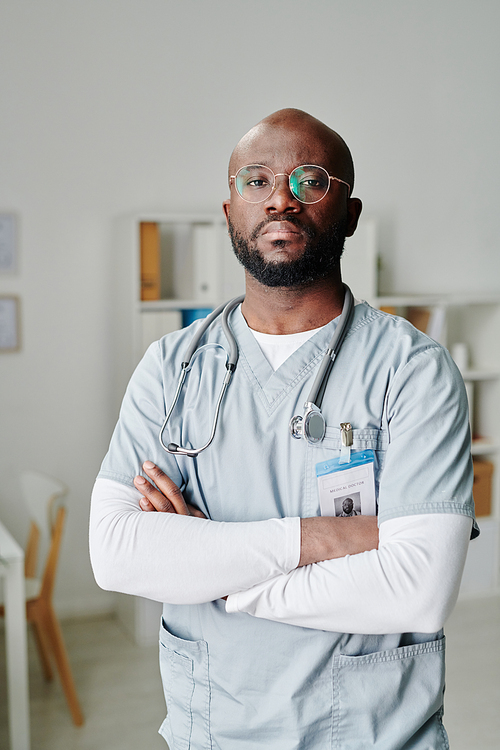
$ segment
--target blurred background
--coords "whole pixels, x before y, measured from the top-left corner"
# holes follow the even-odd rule
[[[117,608],[116,597],[97,588],[88,562],[87,535],[90,493],[117,416],[117,408],[134,361],[125,353],[131,329],[122,290],[129,294],[130,243],[123,240],[126,216],[189,213],[218,214],[227,192],[227,162],[234,144],[259,119],[282,107],[301,107],[337,130],[350,145],[356,166],[355,195],[363,199],[365,215],[376,220],[379,263],[378,294],[465,294],[500,299],[500,179],[499,160],[500,4],[495,0],[251,0],[140,0],[2,0],[0,7],[0,214],[15,217],[17,262],[0,275],[0,295],[19,298],[20,350],[0,354],[0,518],[23,547],[29,525],[20,500],[19,473],[29,467],[57,477],[69,487],[68,514],[55,595],[56,610],[61,619],[111,615]],[[499,338],[490,338],[491,366],[498,366]]]

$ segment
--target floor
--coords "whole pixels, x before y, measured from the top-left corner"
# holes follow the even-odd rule
[[[164,716],[164,704],[157,664],[157,647],[141,648],[134,645],[113,618],[97,618],[90,620],[67,621],[62,625],[86,722],[82,729],[72,726],[58,681],[45,683],[41,674],[33,641],[30,635],[30,685],[32,750],[166,750],[167,746],[156,732]],[[445,721],[450,738],[451,750],[498,750],[500,744],[500,597],[460,601],[446,628],[448,652]],[[4,633],[0,634],[0,748],[8,748],[5,681]]]
[[[73,726],[58,679],[48,684],[42,676],[33,638],[31,632],[29,640],[30,708],[32,750],[167,750],[167,745],[157,732],[166,712],[158,666],[158,650],[156,646],[139,649],[113,618],[97,618],[90,620],[74,620],[61,623],[77,689],[86,723],[80,729]],[[7,729],[5,682],[3,677],[0,687],[0,746],[2,750],[9,748]],[[4,637],[1,638],[0,676],[5,675]]]

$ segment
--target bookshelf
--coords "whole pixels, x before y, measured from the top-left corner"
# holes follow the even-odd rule
[[[475,461],[489,462],[492,468],[490,513],[479,517],[481,536],[471,544],[461,590],[462,595],[499,591],[500,493],[500,294],[417,294],[377,295],[377,241],[376,222],[369,218],[361,222],[355,235],[346,241],[346,251],[342,260],[343,277],[358,298],[364,298],[374,306],[406,317],[453,353],[457,344],[464,344],[468,362],[460,364],[469,399],[473,440],[472,453]],[[234,257],[224,218],[210,214],[159,214],[134,215],[127,234],[132,241],[132,282],[133,360],[135,366],[149,344],[166,333],[181,327],[187,311],[209,309],[244,292],[244,272]]]
[[[205,316],[208,311],[223,302],[244,293],[244,271],[234,256],[223,216],[204,214],[179,215],[169,214],[135,216],[133,220],[134,251],[133,256],[134,357],[137,361],[150,343],[166,333],[177,329],[196,317],[196,311]]]
[[[373,296],[372,305],[408,318],[419,328],[418,321],[424,322],[423,330],[450,350],[452,356],[456,352],[467,359],[461,362],[455,354],[464,381],[469,401],[472,439],[471,451],[475,467],[474,488],[481,536],[470,545],[461,588],[461,597],[498,592],[500,583],[499,562],[500,528],[500,336],[500,296],[485,294],[450,294],[446,295],[419,295]],[[484,500],[482,492],[486,482],[488,500]]]
[[[500,533],[500,295],[487,293],[415,294],[379,295],[377,287],[377,241],[376,222],[364,219],[354,236],[346,242],[346,250],[342,260],[343,277],[351,287],[358,298],[366,299],[373,306],[407,318],[417,327],[448,348],[461,370],[470,404],[472,442],[471,451],[475,465],[475,483],[474,488],[481,534],[470,546],[461,587],[461,597],[487,593],[498,593],[500,585],[499,563]],[[483,487],[486,482],[489,501],[485,503],[477,488]]]

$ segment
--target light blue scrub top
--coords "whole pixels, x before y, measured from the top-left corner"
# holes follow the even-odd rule
[[[156,463],[182,488],[186,500],[198,506],[210,518],[217,521],[252,521],[276,517],[320,515],[315,465],[340,454],[340,422],[353,424],[354,450],[373,449],[380,520],[420,513],[456,513],[474,517],[467,401],[462,379],[447,351],[405,321],[375,310],[363,302],[355,307],[354,320],[331,373],[322,407],[328,425],[325,440],[316,446],[291,438],[287,424],[293,415],[300,414],[338,319],[319,331],[274,373],[237,307],[229,319],[239,345],[239,363],[225,399],[214,443],[196,459],[167,455],[158,444],[158,433],[178,380],[182,358],[195,328],[170,334],[151,346],[131,379],[112,441],[99,476],[131,485],[146,458]],[[168,715],[160,730],[172,750],[359,750],[366,747],[388,750],[448,748],[442,720],[444,681],[444,638],[442,632],[433,634],[358,635],[314,630],[255,618],[243,613],[227,615],[222,599],[201,605],[164,605],[160,658]],[[206,345],[196,358],[163,440],[197,448],[207,440],[224,371],[226,341],[217,322],[203,340]]]

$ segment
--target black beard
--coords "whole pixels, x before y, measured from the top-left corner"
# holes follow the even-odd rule
[[[322,233],[318,233],[311,227],[303,226],[294,215],[271,216],[256,227],[249,239],[245,239],[233,226],[229,218],[228,222],[229,232],[236,257],[248,272],[260,283],[269,287],[297,288],[305,286],[329,276],[339,267],[346,235],[346,221],[334,223]],[[307,236],[305,250],[299,258],[289,261],[268,261],[264,259],[257,248],[256,241],[261,229],[268,223],[282,220],[286,221],[300,228]],[[274,242],[274,247],[284,247],[286,242],[278,240]]]

